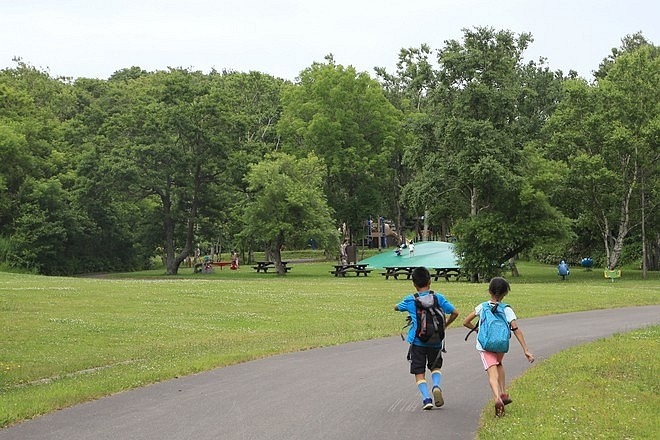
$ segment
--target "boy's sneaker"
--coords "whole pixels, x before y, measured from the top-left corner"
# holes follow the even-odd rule
[[[427,398],[423,400],[423,409],[425,410],[429,410],[433,408],[433,402],[431,398]]]
[[[512,403],[512,399],[510,398],[509,394],[501,394],[501,399],[504,405],[508,405],[508,404]]]
[[[444,402],[441,389],[437,386],[434,386],[432,390],[433,398],[435,402],[435,407],[439,407],[443,406]]]
[[[503,401],[499,398],[495,403],[495,416],[497,417],[501,417],[505,415],[505,407]]]

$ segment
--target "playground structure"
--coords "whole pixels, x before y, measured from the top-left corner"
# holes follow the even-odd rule
[[[457,257],[454,251],[454,244],[445,242],[433,241],[427,242],[417,242],[414,254],[405,253],[398,255],[394,252],[383,252],[368,258],[359,261],[358,264],[365,264],[370,268],[376,269],[390,267],[416,267],[423,266],[429,268],[460,269]]]
[[[396,227],[392,221],[380,217],[375,221],[371,219],[366,221],[368,246],[374,248],[387,248],[393,246],[399,246],[404,240],[397,231]]]

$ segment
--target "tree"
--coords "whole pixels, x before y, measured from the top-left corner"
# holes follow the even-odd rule
[[[444,220],[447,216],[442,203],[431,206],[430,200],[442,200],[443,194],[439,192],[434,182],[434,173],[428,168],[417,167],[419,155],[435,147],[437,140],[435,136],[430,95],[437,85],[437,69],[429,59],[433,55],[429,45],[423,44],[418,48],[401,49],[395,74],[388,74],[384,68],[376,67],[376,73],[381,79],[387,98],[404,114],[403,125],[406,134],[401,152],[395,156],[391,167],[395,172],[395,190],[399,202],[397,206],[397,224],[404,228],[405,222],[404,207],[416,214],[417,218],[423,212],[424,224],[421,239],[428,240],[431,208],[434,208],[433,218]],[[446,224],[441,224],[442,236],[449,234],[449,229]]]
[[[251,164],[261,161],[266,154],[281,149],[280,138],[276,131],[276,126],[281,114],[280,95],[286,82],[268,75],[257,72],[246,73],[210,74],[214,85],[212,94],[227,103],[227,109],[231,114],[234,122],[231,145],[227,152],[222,177],[209,184],[206,189],[213,195],[202,208],[198,238],[211,243],[224,244],[226,249],[236,249],[243,252],[252,250],[249,242],[241,241],[242,213],[248,194],[244,178]]]
[[[75,180],[76,154],[69,154],[63,132],[63,123],[74,114],[73,102],[64,78],[54,78],[16,59],[17,65],[16,69],[7,69],[0,72],[0,189],[0,234],[9,238],[10,248],[8,254],[10,264],[46,274],[61,274],[68,275],[85,269],[85,257],[81,253],[81,245],[92,231],[93,227],[83,213],[77,212],[76,198],[72,190]]]
[[[251,165],[246,180],[250,197],[245,207],[244,218],[243,235],[264,245],[267,254],[274,262],[277,273],[282,274],[286,273],[281,263],[281,248],[287,243],[305,242],[311,237],[315,237],[321,246],[327,246],[335,241],[337,237],[331,209],[328,205],[323,190],[323,161],[311,154],[304,158],[299,158],[283,153],[272,153],[259,163]]]
[[[650,41],[645,38],[641,32],[630,35],[626,35],[621,41],[621,46],[617,48],[612,48],[609,56],[603,59],[599,66],[598,70],[594,72],[594,76],[598,80],[605,78],[609,70],[614,64],[619,56],[634,51],[639,48],[644,46],[653,45]]]
[[[197,72],[175,69],[168,72],[158,72],[127,80],[121,79],[114,83],[117,88],[114,107],[103,127],[103,138],[108,152],[102,154],[104,176],[122,188],[135,201],[154,200],[159,208],[163,234],[162,243],[167,274],[176,274],[181,263],[192,252],[200,209],[212,195],[205,187],[221,177],[228,152],[235,140],[234,117],[223,99],[225,95],[212,93],[212,85],[208,77]]]
[[[428,90],[425,112],[416,117],[416,141],[406,152],[407,164],[416,170],[416,176],[409,181],[404,190],[407,199],[419,209],[431,199],[430,213],[446,218],[458,239],[457,248],[465,268],[488,277],[496,273],[502,263],[538,242],[563,236],[561,214],[550,206],[546,195],[528,172],[531,158],[526,157],[524,146],[539,139],[536,128],[553,112],[560,89],[556,83],[562,80],[538,64],[522,65],[522,54],[532,41],[531,35],[494,30],[488,27],[464,31],[463,41],[449,40],[437,53],[438,71],[425,82],[434,86]]]
[[[336,64],[330,55],[326,64],[316,63],[301,73],[298,82],[284,90],[282,98],[282,117],[277,126],[283,142],[283,151],[302,156],[312,153],[322,159],[325,166],[323,173],[326,194],[330,205],[336,211],[338,223],[345,222],[352,229],[360,229],[366,218],[383,213],[387,215],[395,211],[393,197],[393,175],[390,164],[397,151],[401,150],[400,114],[387,100],[380,85],[365,73],[357,73],[353,67],[344,67]]]
[[[595,224],[604,250],[606,268],[612,269],[620,265],[624,246],[632,229],[646,226],[647,218],[653,218],[658,206],[657,190],[658,184],[658,150],[660,83],[660,65],[659,48],[650,44],[632,45],[632,50],[625,50],[625,38],[624,49],[611,59],[604,61],[598,81],[593,86],[579,80],[566,82],[566,96],[549,122],[547,130],[553,134],[548,153],[552,158],[565,161],[569,168],[569,183],[576,196],[572,199],[580,204],[579,213],[585,221]],[[648,232],[658,235],[657,223],[650,223],[651,229],[642,234],[642,242]],[[641,258],[645,266],[647,258]],[[641,245],[642,253],[647,246]]]

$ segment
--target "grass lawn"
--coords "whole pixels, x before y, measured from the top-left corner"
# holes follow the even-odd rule
[[[390,311],[403,295],[412,291],[411,281],[386,280],[375,271],[368,277],[335,278],[329,274],[333,262],[289,263],[294,269],[285,276],[256,273],[247,264],[238,271],[216,269],[213,274],[193,274],[191,268],[183,268],[178,276],[165,277],[162,270],[91,277],[67,278],[0,273],[0,326],[4,331],[0,348],[0,427],[28,418],[87,400],[162,380],[280,353],[398,334],[403,323],[401,316]],[[573,268],[568,281],[559,281],[554,267],[520,262],[521,277],[511,278],[512,290],[509,299],[519,316],[527,318],[546,314],[635,305],[659,304],[660,300],[660,274],[651,272],[649,280],[642,280],[639,271],[624,270],[622,278],[613,283],[604,279],[602,271]],[[485,298],[487,285],[442,280],[434,283],[432,288],[445,294],[464,313]],[[313,327],[303,333],[302,326],[308,320]],[[641,378],[639,388],[647,387]]]
[[[657,363],[660,346],[660,325],[610,337],[582,346],[573,347],[553,356],[514,381],[510,389],[515,397],[515,410],[507,412],[506,417],[499,419],[493,418],[492,404],[483,412],[478,439],[504,438],[513,439],[656,439],[660,432],[660,368]]]

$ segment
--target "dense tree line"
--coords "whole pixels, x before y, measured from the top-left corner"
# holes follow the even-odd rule
[[[465,267],[488,278],[520,253],[552,263],[563,257],[574,263],[588,255],[607,268],[640,261],[645,269],[660,269],[658,142],[660,135],[660,49],[638,34],[627,36],[597,68],[594,82],[547,68],[546,60],[523,62],[532,35],[477,27],[433,50],[427,45],[401,50],[395,72],[376,67],[375,77],[335,63],[331,55],[301,72],[295,83],[257,72],[200,72],[183,69],[149,72],[136,67],[119,70],[106,80],[54,78],[17,59],[16,67],[0,71],[0,262],[46,275],[139,269],[162,256],[168,274],[176,274],[183,261],[199,247],[266,251],[278,262],[280,248],[304,248],[311,239],[332,252],[338,244],[337,227],[345,223],[355,241],[363,238],[365,220],[384,216],[420,238],[454,236]]]

